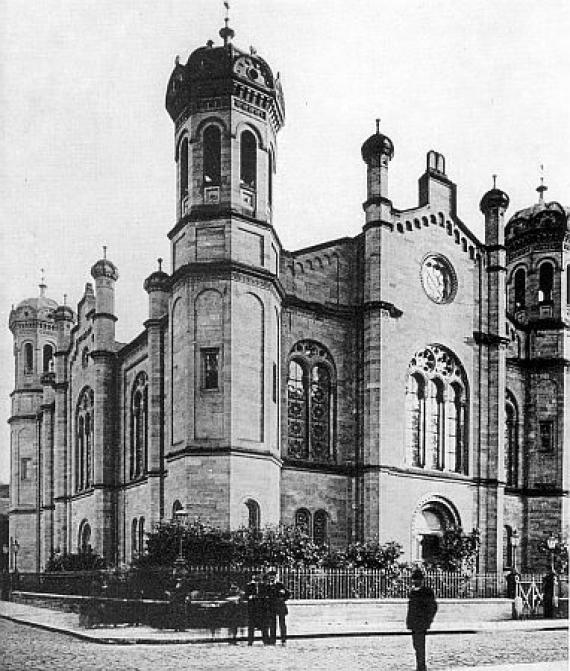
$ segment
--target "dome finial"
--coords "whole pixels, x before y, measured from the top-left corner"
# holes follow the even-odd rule
[[[235,33],[229,26],[229,12],[230,6],[228,0],[225,0],[223,4],[226,9],[226,15],[224,19],[225,26],[218,32],[224,41],[224,46],[227,46],[230,41],[234,37]]]
[[[493,183],[493,189],[494,189],[498,188],[496,186],[497,175],[495,174],[492,175]]]
[[[376,118],[376,133],[378,134],[380,133],[379,126],[380,128],[380,123],[381,119],[380,118]]]
[[[41,281],[39,285],[40,292],[40,296],[43,297],[45,296],[45,291],[47,287],[45,283],[45,269],[41,267]]]
[[[540,168],[541,172],[540,183],[536,190],[539,194],[539,203],[544,203],[544,193],[548,188],[544,183],[544,165],[542,164],[541,163]]]
[[[107,260],[106,259],[107,247],[106,245],[103,245],[103,259]]]
[[[163,258],[160,257],[156,260],[158,260],[158,269],[160,273],[162,270],[162,266]]]

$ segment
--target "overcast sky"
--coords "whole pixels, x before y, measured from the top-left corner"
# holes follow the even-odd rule
[[[480,237],[482,233],[478,202],[497,172],[499,186],[511,196],[511,213],[536,201],[541,163],[549,190],[545,197],[570,205],[570,46],[570,3],[566,0],[533,1],[409,0],[233,0],[230,13],[237,47],[247,50],[252,44],[281,77],[286,101],[286,124],[279,137],[274,223],[284,247],[293,249],[359,233],[364,221],[361,205],[365,197],[365,168],[360,155],[361,144],[374,130],[374,119],[381,117],[381,130],[393,140],[396,154],[390,166],[390,196],[398,210],[417,205],[417,180],[424,170],[426,152],[432,148],[446,155],[447,175],[458,184],[459,217]],[[175,178],[172,123],[164,108],[165,89],[177,53],[185,61],[190,52],[211,38],[218,44],[224,13],[222,0],[0,0],[0,116],[1,146],[0,201],[3,280],[0,291],[0,469],[0,482],[8,482],[10,393],[14,387],[12,341],[7,322],[11,304],[37,294],[41,267],[45,268],[49,296],[60,302],[65,292],[74,308],[104,243],[121,276],[116,286],[117,338],[125,343],[138,334],[147,315],[147,296],[141,285],[160,257],[170,258],[167,233],[175,222]]]

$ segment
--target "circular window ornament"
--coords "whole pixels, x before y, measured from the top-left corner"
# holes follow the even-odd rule
[[[431,254],[423,260],[421,271],[421,279],[423,288],[428,297],[434,302],[438,304],[444,304],[452,302],[455,297],[457,286],[457,282],[455,272],[450,262],[443,255]]]

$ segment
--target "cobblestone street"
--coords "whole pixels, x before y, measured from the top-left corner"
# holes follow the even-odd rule
[[[406,636],[393,636],[292,640],[287,647],[264,647],[258,642],[250,649],[243,643],[236,647],[221,644],[203,645],[106,645],[84,642],[62,634],[54,633],[0,619],[0,669],[15,671],[33,669],[54,671],[83,669],[113,671],[148,669],[155,671],[184,668],[204,670],[237,670],[290,671],[300,669],[322,671],[331,669],[347,671],[368,670],[382,671],[386,670],[411,671],[415,668],[410,638]],[[463,665],[535,662],[562,660],[567,658],[567,632],[562,631],[546,632],[515,632],[466,635],[436,635],[428,638],[428,657],[430,671]]]

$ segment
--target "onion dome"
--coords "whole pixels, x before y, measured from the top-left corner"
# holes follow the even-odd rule
[[[363,144],[361,150],[363,160],[368,164],[373,161],[376,157],[384,155],[388,157],[391,160],[394,154],[394,145],[390,138],[380,133],[379,128],[380,119],[376,119],[376,133],[370,136]]]
[[[103,249],[104,253],[103,258],[97,261],[91,268],[91,275],[95,280],[101,277],[105,277],[115,281],[118,279],[119,275],[116,266],[106,258],[106,248],[104,245]]]
[[[526,238],[545,241],[550,240],[562,241],[570,231],[570,207],[565,207],[556,201],[548,202],[543,201],[518,211],[511,217],[505,228],[505,235],[507,242],[516,239]]]
[[[159,268],[147,277],[144,282],[144,288],[147,293],[150,293],[156,291],[160,291],[165,292],[169,290],[170,286],[170,276],[162,270],[162,264],[163,258],[158,259]]]
[[[241,51],[230,42],[235,33],[227,24],[226,18],[226,26],[220,30],[220,34],[224,41],[224,45],[216,46],[210,39],[206,45],[192,52],[184,66],[177,57],[167,88],[166,97],[166,108],[174,122],[188,105],[200,107],[200,101],[208,99],[212,103],[224,106],[229,103],[229,96],[238,94],[246,88],[256,104],[273,114],[278,129],[284,124],[284,102],[279,76],[275,77],[267,62],[259,56],[253,47],[247,52]]]
[[[503,191],[497,188],[494,188],[485,193],[480,202],[480,209],[483,214],[493,209],[501,208],[506,209],[509,207],[510,200],[507,194]]]
[[[10,330],[16,323],[34,321],[52,321],[54,316],[54,312],[58,305],[56,301],[46,296],[45,291],[47,288],[43,281],[39,286],[40,290],[40,295],[22,300],[16,307],[11,310],[9,318],[9,324]]]

